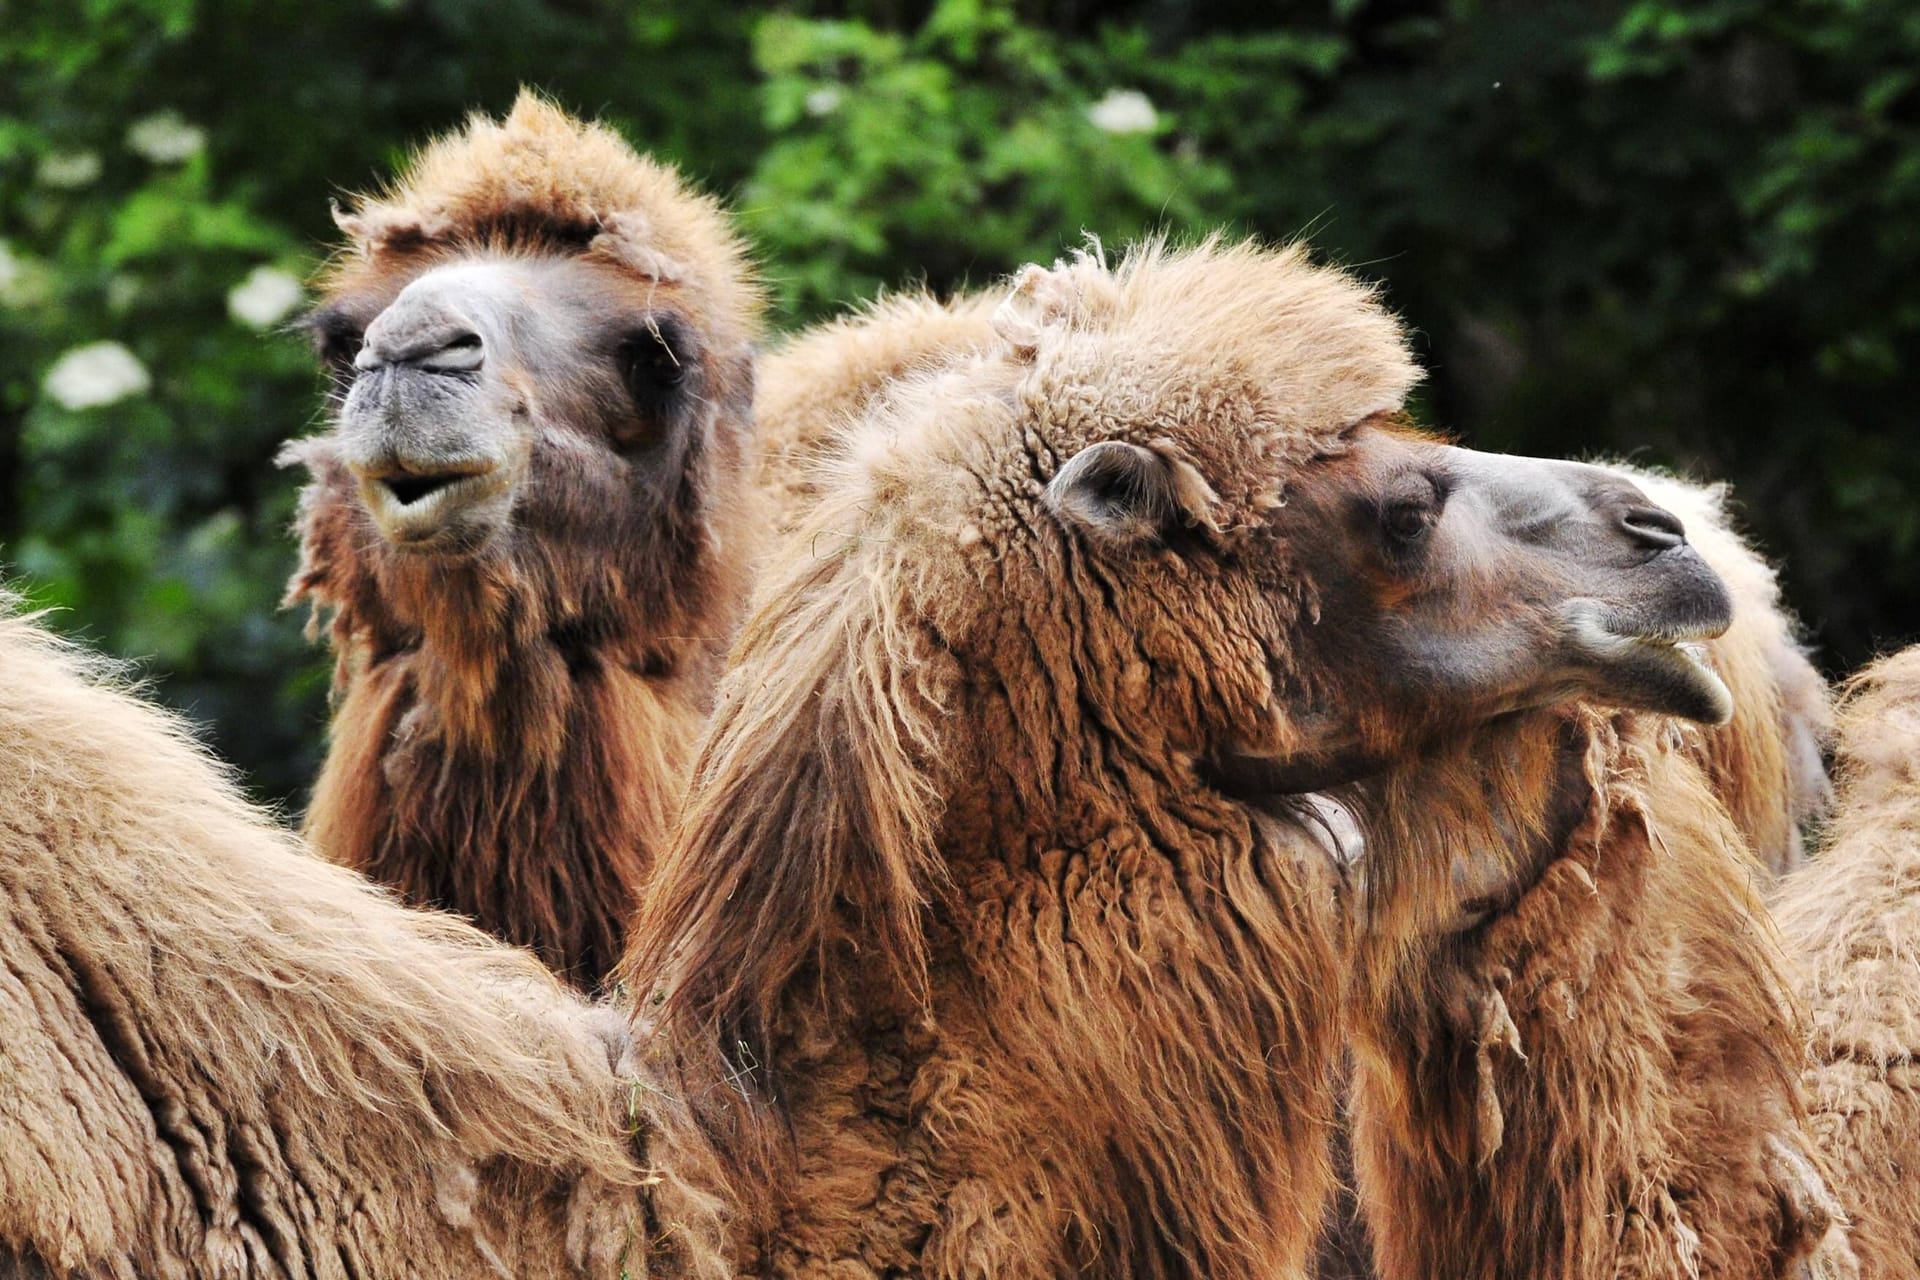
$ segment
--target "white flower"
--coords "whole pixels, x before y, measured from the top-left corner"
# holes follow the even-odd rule
[[[128,397],[145,393],[151,386],[150,374],[133,353],[118,341],[101,341],[69,349],[56,361],[46,374],[43,385],[45,392],[67,410],[80,410],[107,405]]]
[[[253,269],[243,282],[231,289],[227,298],[228,311],[237,320],[260,331],[279,323],[299,305],[303,297],[302,285],[294,276],[270,266],[258,266]]]
[[[843,101],[842,89],[834,86],[828,86],[814,90],[806,95],[804,102],[804,108],[809,115],[816,117],[826,116],[836,111]]]
[[[0,239],[0,305],[23,308],[37,305],[45,301],[50,291],[50,276],[45,264],[29,256],[23,256],[16,252],[8,242]]]
[[[133,151],[155,164],[166,165],[182,163],[200,152],[205,147],[206,135],[203,129],[184,120],[177,112],[166,110],[142,118],[131,125],[126,134],[126,145]]]
[[[1150,100],[1140,91],[1114,89],[1087,110],[1088,119],[1100,130],[1113,134],[1149,133],[1158,126],[1158,115]]]
[[[92,151],[49,153],[41,159],[37,172],[38,181],[46,186],[58,189],[74,189],[86,186],[98,179],[103,169],[100,155]]]

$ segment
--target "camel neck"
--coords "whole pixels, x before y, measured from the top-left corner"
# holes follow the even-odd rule
[[[458,911],[506,940],[532,947],[558,972],[585,986],[599,981],[617,960],[637,893],[676,810],[704,708],[667,681],[637,671],[612,644],[570,652],[546,640],[491,657],[485,683],[453,670],[431,646],[396,655],[355,672],[335,713],[331,748],[308,811],[307,830],[322,853],[397,889],[409,902]]]
[[[1382,1276],[1696,1275],[1701,1240],[1731,1258],[1715,1274],[1772,1275],[1823,1226],[1806,1217],[1785,1145],[1797,1142],[1790,1065],[1798,1051],[1783,1011],[1782,985],[1732,825],[1694,764],[1669,747],[1661,721],[1580,711],[1574,730],[1532,737],[1524,785],[1491,789],[1526,801],[1515,810],[1485,809],[1529,819],[1504,884],[1469,918],[1455,897],[1434,927],[1393,951],[1362,947],[1352,1023],[1359,1044],[1353,1094],[1355,1165],[1365,1199],[1395,1207],[1372,1222]],[[1495,845],[1524,828],[1495,824],[1479,841]],[[1423,819],[1451,827],[1461,811],[1435,807]],[[1427,851],[1472,848],[1471,842],[1434,838]],[[1517,771],[1482,748],[1491,775]]]
[[[791,987],[777,1089],[796,1147],[783,1213],[756,1249],[765,1275],[795,1274],[825,1256],[894,1258],[905,1270],[932,1269],[935,1253],[985,1251],[987,1273],[1256,1277],[1303,1264],[1326,1183],[1322,1134],[1332,1109],[1326,1082],[1338,1034],[1328,1001],[1304,996],[1339,987],[1332,873],[1321,847],[1302,830],[1196,794],[1164,798],[1151,815],[1119,810],[1072,825],[1074,839],[1027,836],[1007,848],[951,850],[952,883],[930,914],[928,1003],[916,1009],[894,983],[875,995],[873,969],[853,942],[828,950],[826,972],[802,974]]]

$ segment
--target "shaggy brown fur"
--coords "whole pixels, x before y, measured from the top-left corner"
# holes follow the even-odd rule
[[[1176,256],[1146,250],[1113,274],[1086,263],[1046,275],[1003,316],[994,348],[888,392],[889,407],[845,451],[844,473],[789,540],[737,645],[681,827],[642,908],[626,973],[662,1000],[653,1047],[671,1082],[643,1099],[663,1130],[662,1167],[719,1207],[722,1238],[695,1243],[757,1275],[1264,1276],[1299,1270],[1320,1210],[1338,949],[1335,883],[1316,842],[1292,819],[1266,819],[1198,783],[1190,757],[1226,721],[1275,735],[1265,658],[1242,652],[1269,623],[1241,571],[1186,571],[1171,552],[1103,555],[1040,508],[1048,477],[1081,448],[1114,436],[1162,440],[1209,480],[1223,539],[1257,539],[1282,477],[1353,422],[1397,403],[1415,377],[1396,328],[1357,285],[1288,254],[1214,248]],[[1285,551],[1263,546],[1253,560],[1284,576]]]
[[[1826,789],[1820,749],[1827,717],[1824,686],[1798,646],[1791,621],[1781,610],[1772,571],[1731,530],[1722,489],[1697,487],[1637,469],[1615,467],[1682,518],[1705,557],[1728,581],[1735,603],[1733,627],[1706,645],[1734,695],[1734,721],[1718,729],[1667,723],[1667,727],[1711,773],[1713,789],[1733,809],[1740,832],[1777,868],[1798,858],[1800,824],[1815,814]],[[923,377],[992,343],[991,309],[975,298],[943,308],[922,296],[887,302],[865,321],[841,323],[809,334],[763,367],[759,405],[777,407],[762,431],[783,445],[782,460],[805,456],[817,470],[839,439],[830,430],[861,412],[894,378]],[[1315,1270],[1323,1276],[1369,1273],[1366,1236],[1349,1202],[1343,1226],[1324,1237]],[[1744,919],[1752,901],[1726,877],[1741,861],[1720,858],[1707,876],[1707,895],[1724,916]],[[1735,950],[1739,965],[1766,978],[1755,987],[1732,983],[1750,1007],[1771,980],[1767,953],[1747,954]],[[1759,999],[1757,1042],[1779,1052],[1780,1011],[1765,997]],[[1791,1131],[1791,1102],[1764,1088],[1755,1113]],[[811,479],[784,492],[796,511],[812,500],[818,486]],[[1695,1105],[1683,1099],[1645,1104],[1652,1108]],[[1814,1230],[1811,1220],[1781,1228],[1789,1233]],[[1589,945],[1599,945],[1605,930],[1597,924]],[[784,468],[773,480],[790,479],[797,471]],[[1782,1185],[1798,1186],[1790,1172]]]
[[[509,526],[478,551],[434,555],[390,545],[375,528],[336,431],[289,448],[313,475],[300,509],[303,562],[288,595],[332,614],[330,636],[339,658],[331,750],[307,816],[307,833],[324,854],[396,888],[411,902],[455,909],[505,939],[528,946],[578,983],[598,982],[617,958],[637,889],[669,824],[748,580],[754,525],[748,469],[752,347],[761,303],[725,214],[603,127],[583,124],[526,95],[501,124],[480,118],[421,153],[392,188],[338,218],[350,241],[328,274],[315,332],[345,375],[367,323],[423,272],[453,262],[580,260],[617,302],[639,309],[647,326],[676,325],[678,380],[690,397],[684,418],[653,420],[624,400],[541,383],[546,368],[514,369],[538,430]]]
[[[228,778],[173,720],[114,686],[111,675],[16,616],[0,617],[0,1089],[0,1271],[98,1277],[614,1276],[640,1224],[635,1187],[644,1177],[623,1143],[627,1091],[609,1063],[626,1049],[621,1019],[566,994],[537,962],[450,918],[404,909],[351,873],[316,859],[242,800]]]
[[[1821,1179],[1795,1091],[1797,1027],[1755,886],[1762,874],[1700,772],[1660,717],[1527,716],[1367,788],[1354,804],[1367,821],[1373,913],[1363,934],[1354,1027],[1358,1049],[1353,1104],[1357,1173],[1383,1276],[1780,1277],[1811,1254],[1839,1215]],[[1445,884],[1446,875],[1473,886],[1471,899]]]
[[[1814,1131],[1833,1171],[1838,1194],[1852,1221],[1851,1238],[1862,1276],[1890,1279],[1920,1276],[1920,1198],[1914,1181],[1920,1166],[1920,1017],[1920,760],[1920,648],[1915,646],[1869,667],[1851,681],[1841,709],[1837,749],[1838,800],[1821,855],[1781,885],[1776,915],[1788,947],[1802,967],[1802,996],[1809,1010],[1811,1063],[1804,1077]]]
[[[612,135],[525,95],[502,124],[480,119],[423,151],[391,190],[339,217],[350,245],[329,274],[316,324],[323,347],[348,360],[368,321],[412,279],[450,261],[496,257],[579,257],[688,330],[700,363],[693,386],[703,405],[676,453],[631,456],[607,444],[629,410],[521,375],[543,421],[511,529],[479,554],[432,557],[393,548],[377,534],[333,436],[307,440],[287,452],[314,473],[301,504],[303,563],[287,598],[330,610],[339,670],[331,749],[307,815],[307,833],[326,855],[399,889],[408,901],[462,912],[583,984],[599,982],[617,957],[638,886],[670,821],[747,582],[753,526],[748,468],[751,354],[760,305],[725,213]]]

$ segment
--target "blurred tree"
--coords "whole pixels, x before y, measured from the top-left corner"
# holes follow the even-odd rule
[[[325,671],[274,602],[288,566],[292,480],[271,465],[278,442],[310,427],[318,400],[308,357],[279,327],[330,236],[326,195],[377,181],[410,146],[473,109],[501,110],[523,81],[598,115],[736,202],[790,326],[909,280],[951,290],[1098,237],[1113,246],[1158,226],[1187,237],[1224,224],[1279,238],[1308,232],[1325,253],[1383,279],[1425,344],[1428,416],[1480,446],[1548,454],[1623,453],[1731,480],[1835,669],[1920,632],[1920,451],[1910,417],[1920,381],[1920,10],[1904,0],[1536,0],[1342,0],[1258,5],[1250,0],[876,0],[736,6],[681,0],[17,0],[0,38],[0,381],[0,553],[72,624],[121,652],[150,658],[162,694],[216,724],[216,744],[270,797],[296,797],[317,760]]]

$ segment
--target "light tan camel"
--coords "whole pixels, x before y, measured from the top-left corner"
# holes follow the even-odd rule
[[[304,560],[288,595],[328,614],[338,663],[331,749],[308,812],[307,831],[322,853],[396,888],[410,902],[456,910],[586,986],[600,981],[618,955],[636,892],[670,821],[746,589],[758,519],[750,469],[752,354],[762,304],[725,213],[602,127],[580,123],[527,94],[501,123],[478,117],[418,155],[391,189],[338,216],[348,242],[329,271],[311,327],[338,380],[329,430],[286,451],[312,473],[299,516]]]
[[[1913,1180],[1920,1169],[1920,1017],[1920,966],[1920,646],[1873,663],[1849,683],[1842,706],[1837,747],[1838,799],[1821,854],[1781,885],[1775,910],[1789,950],[1801,967],[1800,996],[1810,1014],[1810,1062],[1803,1076],[1814,1130],[1851,1220],[1851,1240],[1864,1278],[1890,1280],[1920,1276],[1920,1199]]]
[[[540,964],[449,917],[405,909],[355,875],[315,858],[241,798],[231,780],[171,717],[123,691],[110,670],[58,644],[0,600],[0,1081],[0,1273],[150,1280],[178,1277],[613,1277],[646,1228],[637,1189],[646,1177],[625,1144],[629,1087],[612,1066],[627,1049],[623,1018],[566,994]]]

